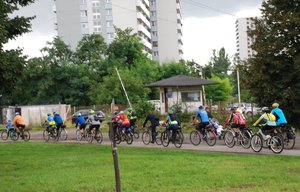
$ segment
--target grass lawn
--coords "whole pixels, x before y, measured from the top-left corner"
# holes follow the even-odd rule
[[[288,191],[300,191],[300,157],[273,155],[257,155],[235,154],[209,153],[194,151],[186,151],[182,150],[118,147],[122,191],[131,192],[194,192],[198,191],[219,192],[224,191],[228,192],[251,191]],[[115,185],[114,171],[111,148],[106,146],[83,144],[74,144],[26,142],[0,143],[0,158],[1,162],[0,181],[0,191],[7,192],[39,191],[60,192],[80,191],[91,192],[105,192],[114,191]]]

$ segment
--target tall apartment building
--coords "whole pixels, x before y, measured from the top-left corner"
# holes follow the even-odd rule
[[[247,32],[249,28],[250,29],[254,29],[255,25],[254,24],[254,17],[249,17],[245,18],[239,18],[237,19],[235,24],[236,34],[236,41],[237,53],[240,59],[241,60],[245,60],[253,56],[256,53],[252,49],[251,47],[254,41],[254,39],[249,36]]]
[[[164,3],[160,5],[154,0],[70,0],[54,0],[55,5],[53,10],[55,14],[55,25],[59,36],[74,50],[84,35],[96,33],[102,35],[108,44],[114,40],[115,36],[114,26],[123,29],[128,28],[132,28],[134,33],[136,33],[140,36],[142,44],[144,45],[144,52],[154,59],[161,62],[169,60],[178,60],[182,58],[181,23],[180,4],[180,0],[163,0],[171,4]],[[173,10],[171,15],[160,12]],[[159,15],[156,19],[149,13],[152,9],[151,14],[155,14]],[[167,21],[172,24],[165,25],[161,20]],[[175,51],[174,47],[176,44],[177,50]]]

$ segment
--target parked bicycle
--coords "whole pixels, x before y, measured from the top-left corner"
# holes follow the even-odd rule
[[[224,136],[224,141],[226,146],[230,148],[234,147],[236,143],[240,143],[242,147],[246,149],[250,148],[251,143],[250,143],[253,133],[251,129],[247,127],[239,129],[236,128],[237,131],[235,131],[231,128],[229,127],[225,129],[227,130]]]
[[[205,132],[205,137],[203,136],[201,132],[197,127],[197,124],[195,127],[195,130],[191,131],[190,135],[190,139],[191,143],[195,146],[199,145],[202,141],[203,140],[210,146],[214,146],[216,143],[216,139],[217,137],[215,132],[215,128],[211,126],[206,127],[203,131]]]
[[[25,141],[29,141],[30,139],[30,131],[29,133],[30,128],[24,128],[26,129],[19,128],[20,132],[21,133],[17,133],[14,128],[5,128],[5,130],[2,130],[1,133],[1,137],[3,140],[7,140],[9,136],[12,139],[10,140],[17,141],[20,137]]]
[[[263,142],[265,141],[268,148],[269,149],[273,151],[273,153],[274,153],[278,154],[282,152],[284,148],[284,145],[282,137],[276,133],[276,129],[273,131],[275,131],[273,135],[271,135],[263,137],[261,128],[262,126],[263,125],[259,125],[259,131],[252,136],[251,141],[251,147],[254,152],[260,152],[263,147]]]
[[[176,148],[180,148],[182,146],[184,138],[184,136],[181,130],[181,127],[175,130],[168,130],[166,125],[166,127],[165,131],[161,133],[161,140],[162,144],[164,147],[168,147],[169,143],[172,142]]]
[[[142,134],[142,140],[145,145],[149,145],[149,143],[153,140],[152,138],[152,134],[151,127],[147,127],[147,128]],[[162,144],[161,137],[161,132],[157,130],[155,134],[155,138],[154,140],[157,145],[161,145]]]

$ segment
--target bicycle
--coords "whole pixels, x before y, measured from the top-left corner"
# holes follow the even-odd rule
[[[234,147],[236,143],[240,143],[242,147],[246,149],[250,148],[251,143],[250,143],[253,133],[251,129],[247,127],[237,129],[236,127],[237,131],[234,131],[233,128],[228,127],[226,130],[227,130],[224,136],[224,142],[226,146],[230,148]]]
[[[115,140],[117,144],[121,144],[119,143],[126,141],[127,144],[132,144],[133,140],[133,134],[131,128],[128,128],[126,131],[125,128],[122,128],[121,125],[118,125],[117,130],[115,134]]]
[[[203,136],[201,132],[197,127],[197,124],[195,127],[195,130],[191,131],[190,135],[190,139],[191,143],[195,146],[197,146],[202,142],[202,138],[209,146],[214,146],[216,143],[216,139],[217,137],[215,133],[215,128],[212,126],[208,126],[203,130],[205,133],[206,137]]]
[[[94,138],[96,140],[98,144],[101,144],[103,140],[103,135],[99,127],[98,131],[96,128],[93,128],[91,131],[92,137],[93,138],[91,138],[89,143],[92,143],[93,141]]]
[[[12,139],[10,140],[17,141],[20,137],[25,141],[29,141],[30,139],[30,131],[29,133],[30,128],[26,128],[24,129],[20,127],[19,129],[20,131],[19,133],[14,130],[16,129],[12,128],[7,129],[6,127],[6,130],[2,130],[1,134],[1,138],[4,140],[7,140],[9,136]]]
[[[283,138],[276,133],[270,136],[265,136],[265,138],[263,138],[262,131],[261,129],[262,125],[259,125],[259,131],[252,136],[251,141],[251,147],[254,152],[260,152],[263,147],[263,141],[267,141],[266,142],[268,149],[269,149],[273,151],[273,153],[278,154],[282,152],[284,148]],[[276,128],[275,131],[276,132]]]
[[[152,134],[151,127],[148,127],[142,134],[142,140],[145,145],[149,145],[149,144],[152,140]],[[155,135],[155,139],[154,139],[156,144],[159,145],[161,145],[162,144],[161,139],[161,133],[158,131],[156,131]]]
[[[66,129],[66,127],[64,124],[60,129],[59,127],[58,133],[59,137],[58,135],[59,139],[63,140],[67,140],[68,138],[68,133]]]
[[[131,125],[132,134],[133,132],[133,137],[136,139],[138,139],[140,134],[140,129],[139,128],[136,124],[132,126]]]
[[[164,147],[168,147],[169,143],[172,141],[174,145],[176,148],[180,148],[182,146],[184,138],[184,136],[181,130],[181,128],[179,125],[178,129],[174,130],[168,130],[168,129],[167,125],[165,131],[161,133],[161,140],[162,144]]]
[[[76,137],[78,142],[83,141],[81,140],[85,140],[89,143],[92,143],[93,139],[93,136],[91,131],[89,131],[89,128],[85,128],[82,133],[81,130],[78,128],[77,127],[76,133]]]
[[[295,144],[296,137],[295,130],[293,127],[287,126],[285,125],[281,125],[279,129],[280,132],[283,139],[284,144],[284,148],[290,150],[294,148]]]
[[[59,136],[58,134],[56,125],[53,125],[48,128],[46,126],[46,128],[43,132],[43,139],[47,142],[51,139],[55,140],[53,141],[57,141],[59,140]]]

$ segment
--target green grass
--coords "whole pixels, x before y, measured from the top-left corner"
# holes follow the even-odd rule
[[[234,154],[210,153],[195,151],[174,150],[163,148],[159,149],[118,147],[122,191],[131,192],[139,191],[148,192],[187,192],[206,191],[210,192],[263,191],[288,191],[300,191],[300,157],[273,155],[256,155]],[[115,186],[114,171],[111,148],[107,146],[80,144],[56,144],[32,142],[9,142],[0,144],[1,169],[0,174],[0,191],[10,192],[37,191],[59,192],[68,191],[85,191],[89,192],[99,191],[103,192],[114,191]]]

